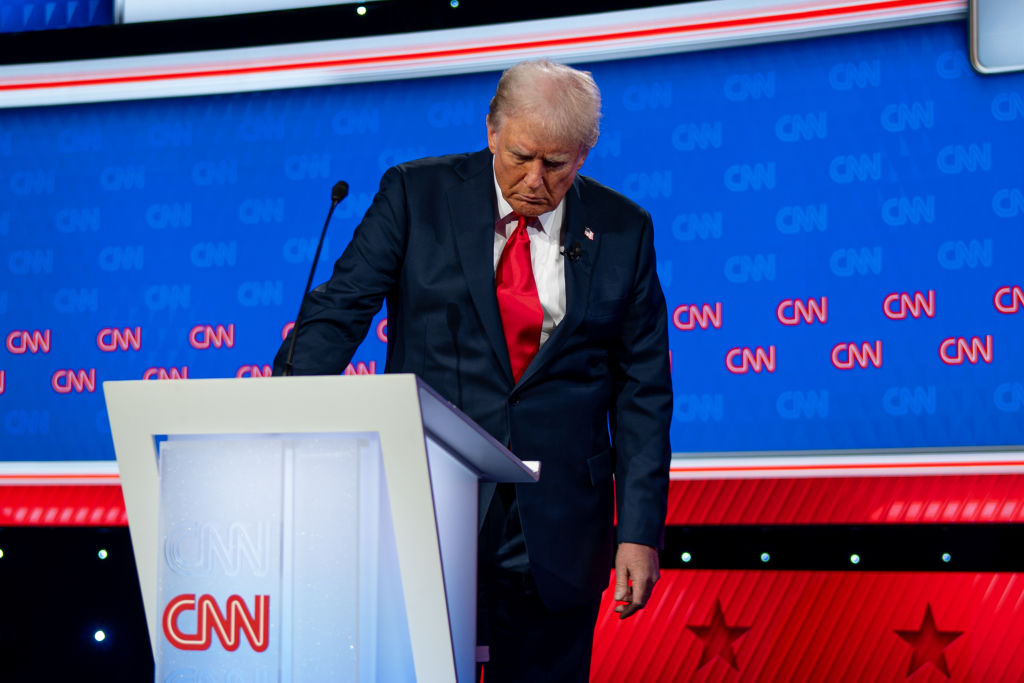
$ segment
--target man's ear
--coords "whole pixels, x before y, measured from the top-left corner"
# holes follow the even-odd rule
[[[488,147],[493,154],[497,154],[497,129],[493,124],[490,114],[488,114],[486,118],[487,137],[488,141]]]

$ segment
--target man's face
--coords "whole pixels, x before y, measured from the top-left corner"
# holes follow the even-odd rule
[[[489,116],[487,121],[488,145],[494,156],[494,171],[502,195],[515,211],[526,216],[537,216],[555,209],[573,183],[576,174],[586,159],[587,151],[576,145],[547,139],[542,130],[533,124],[529,117],[504,117],[501,127],[496,129]]]

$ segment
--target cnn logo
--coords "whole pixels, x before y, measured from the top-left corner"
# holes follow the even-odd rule
[[[223,613],[215,598],[207,593],[197,599],[195,594],[182,594],[171,599],[163,613],[162,624],[164,635],[173,646],[182,650],[208,650],[215,634],[226,651],[236,651],[241,644],[243,634],[255,652],[264,652],[269,644],[269,595],[255,595],[254,611],[250,612],[243,599],[237,595],[228,596]],[[188,634],[178,625],[179,616],[187,612],[195,612],[196,631]]]

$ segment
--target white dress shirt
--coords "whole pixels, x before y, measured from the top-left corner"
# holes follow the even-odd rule
[[[544,313],[540,341],[540,345],[544,344],[564,317],[566,304],[566,296],[564,270],[564,257],[560,250],[565,201],[564,197],[554,210],[543,214],[528,223],[527,230],[531,245],[531,263],[541,305]],[[493,257],[496,271],[503,248],[518,224],[514,221],[499,224],[500,220],[514,210],[503,197],[495,175],[494,183],[497,201]]]

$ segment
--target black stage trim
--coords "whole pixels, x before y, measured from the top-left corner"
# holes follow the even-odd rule
[[[128,529],[124,527],[109,528],[75,527],[1,527],[0,536],[0,649],[4,654],[0,668],[0,680],[14,682],[77,681],[135,682],[153,680],[154,667]],[[96,640],[97,631],[103,631],[103,641]]]
[[[672,569],[758,569],[836,571],[889,571],[1024,572],[1024,524],[973,524],[880,524],[872,525],[670,526],[666,531],[665,549],[661,554],[662,567]],[[858,562],[850,561],[855,554]]]

